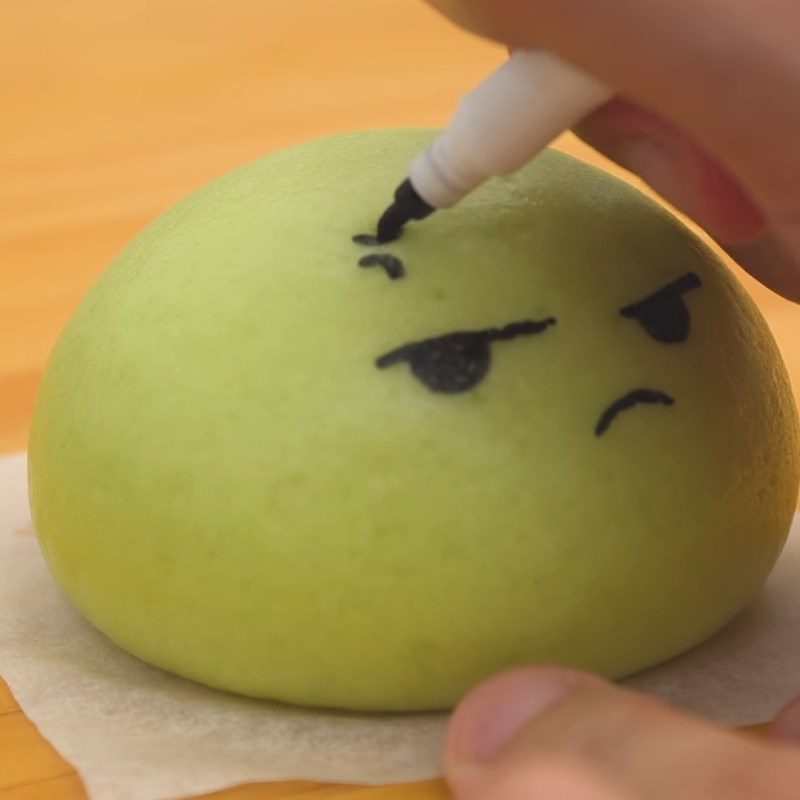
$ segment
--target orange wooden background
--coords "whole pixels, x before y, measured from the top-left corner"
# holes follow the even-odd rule
[[[185,194],[225,170],[298,140],[351,129],[442,124],[461,92],[475,83],[503,58],[503,50],[456,31],[416,0],[1,0],[0,5],[0,269],[0,452],[24,449],[33,393],[56,335],[83,292],[126,241],[150,219]],[[84,798],[79,779],[25,718],[0,679],[0,800]],[[387,800],[431,800],[446,796],[439,784],[371,789],[293,784],[245,787],[214,796],[230,798],[383,798]],[[796,386],[800,386],[800,310],[746,280],[780,341]],[[581,156],[600,161],[569,137],[561,145]]]

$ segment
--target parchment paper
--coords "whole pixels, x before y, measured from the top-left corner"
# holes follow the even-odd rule
[[[201,794],[241,783],[298,779],[367,784],[407,782],[436,777],[439,773],[439,751],[446,720],[444,715],[362,715],[311,711],[243,698],[208,689],[157,670],[125,654],[83,620],[57,592],[40,554],[28,513],[25,456],[0,458],[0,672],[24,711],[59,752],[77,769],[92,800],[155,800]],[[790,543],[761,598],[740,619],[706,645],[674,661],[629,680],[629,684],[658,695],[678,705],[729,724],[748,725],[766,721],[800,689],[800,523],[796,520]]]

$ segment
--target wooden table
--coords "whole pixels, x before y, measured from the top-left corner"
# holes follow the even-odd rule
[[[416,1],[404,0],[165,0],[59,0],[4,0],[0,9],[0,303],[0,453],[24,449],[34,391],[53,341],[78,299],[111,258],[147,221],[200,184],[239,164],[300,140],[350,129],[442,125],[460,92],[481,79],[503,56],[503,50],[456,31]],[[0,679],[0,800],[75,800],[86,797],[76,773],[37,733]],[[212,795],[237,800],[261,798],[432,800],[447,796],[440,783],[378,789],[281,784],[241,787]],[[800,310],[745,280],[773,326],[795,380],[800,382]],[[570,138],[562,144],[579,155],[600,161]]]

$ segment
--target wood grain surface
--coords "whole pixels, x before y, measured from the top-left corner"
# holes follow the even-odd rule
[[[405,0],[118,0],[4,0],[0,5],[0,222],[0,453],[24,449],[34,392],[55,337],[82,294],[113,256],[144,224],[188,192],[222,172],[285,145],[329,133],[374,127],[433,126],[444,123],[459,94],[482,78],[504,55],[502,49],[456,31],[418,2]],[[86,796],[74,770],[41,738],[0,679],[0,800],[77,800]],[[208,796],[228,800],[367,798],[386,800],[442,800],[447,794],[440,783],[375,789],[295,783],[239,787]],[[744,279],[776,332],[796,384],[800,381],[800,340],[797,308]],[[568,137],[560,145],[598,164],[600,159]]]

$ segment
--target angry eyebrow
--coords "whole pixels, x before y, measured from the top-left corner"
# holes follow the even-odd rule
[[[620,309],[620,315],[637,320],[645,310],[666,301],[673,301],[680,298],[687,292],[701,287],[702,283],[698,275],[693,272],[689,272],[666,285],[652,294],[641,300]]]
[[[502,328],[492,328],[481,330],[456,332],[404,345],[378,358],[375,365],[381,368],[385,368],[407,360],[415,353],[427,349],[443,352],[452,349],[482,348],[492,342],[512,340],[521,336],[539,334],[557,322],[553,317],[537,321],[528,321],[512,323]]]

